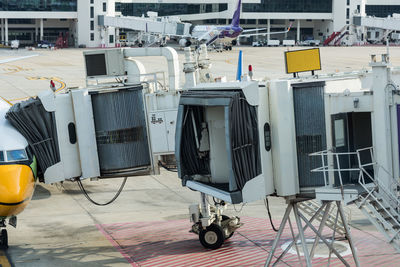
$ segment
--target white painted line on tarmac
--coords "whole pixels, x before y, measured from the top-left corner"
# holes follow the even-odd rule
[[[25,59],[33,57],[39,56],[38,54],[34,54],[34,55],[25,56],[21,57],[11,58],[0,60],[0,64],[8,63],[11,62]]]

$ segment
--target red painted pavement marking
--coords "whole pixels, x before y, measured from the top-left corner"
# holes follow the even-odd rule
[[[267,219],[244,217],[240,219],[244,224],[219,250],[209,250],[202,248],[197,235],[188,232],[191,227],[189,220],[123,223],[96,225],[99,229],[113,245],[127,260],[133,266],[188,266],[192,267],[215,266],[263,266],[270,250],[276,234],[272,229]],[[374,266],[385,267],[400,266],[400,255],[390,245],[383,241],[383,237],[378,232],[363,232],[352,228],[352,234],[358,254],[361,266]],[[300,266],[297,255],[287,253],[278,266]],[[292,238],[290,230],[287,226],[283,233],[275,255],[275,259],[282,252],[281,245]],[[328,258],[313,258],[313,266],[327,266]],[[331,266],[343,266],[339,259],[331,257]],[[353,267],[354,263],[351,255],[344,257]],[[323,231],[323,235],[329,238],[331,230]],[[314,237],[310,231],[306,231],[306,236]],[[305,265],[304,257],[302,257],[303,265]],[[298,228],[294,227],[295,234]],[[274,224],[279,225],[279,220]]]

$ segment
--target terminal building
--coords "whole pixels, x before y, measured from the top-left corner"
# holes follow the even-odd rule
[[[59,36],[64,36],[70,46],[101,47],[113,47],[117,45],[121,29],[99,26],[98,19],[99,15],[114,16],[142,16],[148,11],[155,11],[160,16],[179,16],[182,20],[196,24],[229,24],[234,10],[237,4],[237,0],[162,0],[19,0],[0,0],[1,42],[8,44],[11,40],[18,39],[24,45],[33,45],[41,41],[46,41],[54,43]],[[300,41],[311,39],[324,41],[334,32],[340,32],[346,29],[351,33],[343,39],[352,44],[367,37],[365,32],[358,32],[352,29],[352,19],[354,15],[369,15],[379,17],[385,17],[394,13],[400,13],[400,3],[396,0],[302,0],[242,0],[241,26],[245,28],[266,28],[270,31],[281,31],[290,24],[292,25],[291,31],[284,36],[275,36],[279,39],[289,39]]]

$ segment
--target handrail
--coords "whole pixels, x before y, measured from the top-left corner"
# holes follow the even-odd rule
[[[369,197],[371,195],[376,201],[377,199],[372,193],[377,189],[368,187],[366,181],[366,177],[370,179],[379,189],[380,193],[384,195],[386,200],[393,210],[400,212],[400,199],[396,196],[395,191],[400,197],[400,183],[394,179],[389,189],[377,179],[373,178],[378,177],[381,169],[388,177],[393,177],[392,174],[376,162],[373,151],[373,147],[365,147],[367,148],[358,149],[353,152],[334,152],[330,149],[309,154],[309,156],[321,156],[322,166],[311,170],[311,172],[323,172],[324,178],[325,186],[329,185],[327,178],[327,174],[337,172],[341,188],[343,187],[342,172],[359,172],[359,177],[358,182],[367,193]],[[357,156],[358,163],[358,167],[341,168],[339,159],[344,156]],[[361,154],[366,152],[369,153],[371,162],[362,162],[361,158]],[[325,157],[327,157],[330,156],[335,163],[336,161],[336,166],[329,166],[325,161]],[[375,174],[372,177],[365,168],[370,166],[374,167]]]

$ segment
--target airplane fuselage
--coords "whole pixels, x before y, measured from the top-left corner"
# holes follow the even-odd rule
[[[237,38],[243,31],[243,30],[244,29],[239,26],[232,26],[228,25],[230,26],[216,26],[217,28],[220,32],[219,38],[222,39],[226,39],[224,38],[230,39],[232,40]]]
[[[2,219],[19,214],[28,204],[33,194],[35,185],[37,170],[36,158],[28,151],[28,144],[25,138],[6,120],[5,115],[9,107],[2,106],[0,101],[0,219]]]
[[[192,33],[192,37],[196,39],[201,42],[204,42],[208,44],[213,42],[220,43],[230,43],[234,40],[243,32],[243,28],[239,26],[226,25],[226,26],[207,25],[207,26],[203,25],[199,25],[194,27]]]

